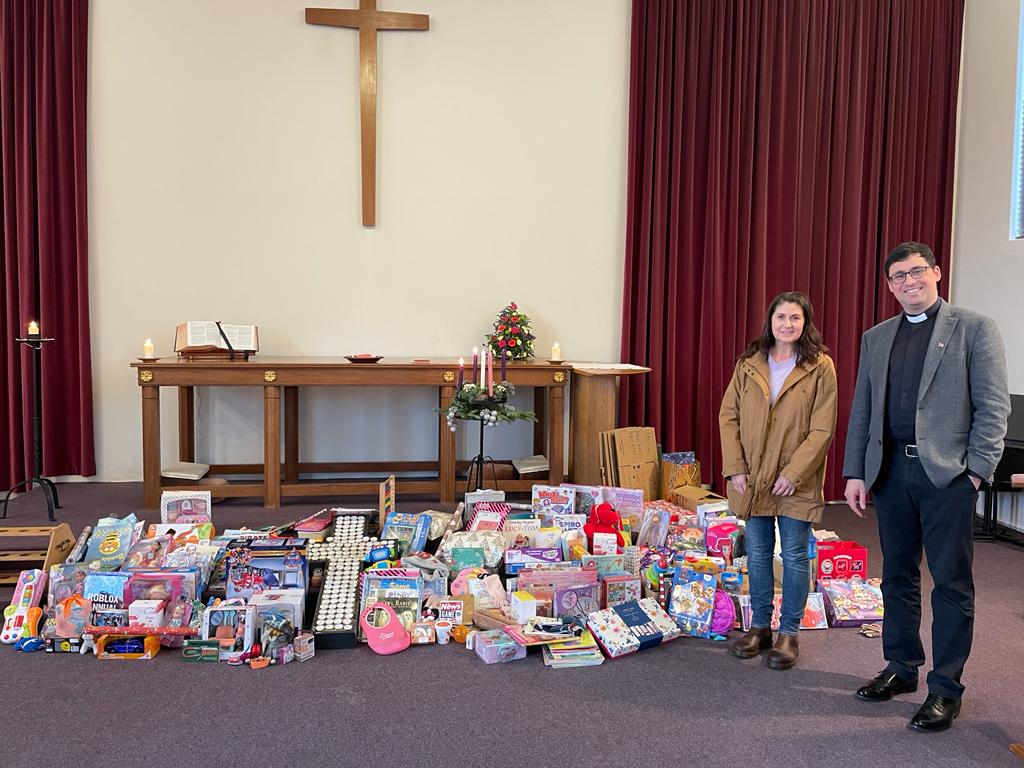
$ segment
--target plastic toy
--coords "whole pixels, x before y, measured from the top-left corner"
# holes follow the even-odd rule
[[[360,623],[371,649],[382,656],[397,653],[408,648],[411,642],[411,636],[399,619],[392,607],[386,603],[376,602],[365,609],[360,616]],[[378,611],[384,611],[387,621],[381,626],[372,625],[367,617]]]
[[[155,635],[139,636],[116,636],[104,634],[96,638],[96,653],[99,659],[153,659],[160,649],[159,640]]]
[[[21,637],[29,637],[37,634],[37,626],[43,612],[38,607],[44,593],[47,577],[46,572],[38,569],[22,570],[16,586],[11,604],[4,611],[5,620],[0,636],[0,642],[10,645],[16,643]]]
[[[264,655],[269,658],[271,664],[276,664],[284,658],[279,654],[285,647],[292,644],[296,631],[294,626],[284,615],[274,612],[267,612],[259,614],[264,620],[261,640],[264,650]]]

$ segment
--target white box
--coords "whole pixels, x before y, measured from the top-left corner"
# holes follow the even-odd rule
[[[129,624],[153,627],[159,627],[164,625],[165,602],[161,600],[149,599],[138,599],[129,604]]]

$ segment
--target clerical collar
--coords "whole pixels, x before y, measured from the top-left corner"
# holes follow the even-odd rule
[[[923,313],[916,315],[904,314],[907,320],[912,323],[921,323],[936,315],[941,301],[937,299],[932,306],[927,309]]]

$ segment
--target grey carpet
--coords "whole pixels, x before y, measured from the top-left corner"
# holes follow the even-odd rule
[[[1020,694],[1022,645],[1024,552],[999,543],[976,545],[977,616],[974,652],[966,672],[964,710],[952,731],[931,736],[911,732],[905,725],[924,697],[924,691],[883,704],[861,703],[852,690],[883,667],[880,643],[847,628],[803,633],[799,666],[789,672],[770,671],[760,660],[740,661],[728,655],[723,644],[687,639],[593,668],[554,671],[544,667],[538,650],[519,662],[489,666],[459,645],[412,648],[394,657],[378,657],[366,648],[318,652],[314,661],[259,671],[222,665],[183,663],[175,651],[164,650],[154,661],[105,662],[89,657],[24,654],[0,647],[0,669],[7,696],[0,761],[3,766],[51,765],[180,766],[416,765],[601,766],[650,765],[735,766],[1022,766],[1007,744],[1024,740],[1024,701]],[[104,513],[124,515],[141,503],[140,484],[63,484],[61,516],[77,533]],[[289,504],[273,512],[237,500],[215,506],[217,526],[280,523],[321,507],[320,503]],[[878,542],[871,513],[863,522],[841,508],[829,508],[823,525],[869,546],[871,575],[879,573]],[[38,491],[13,501],[8,524],[45,524],[45,509]],[[430,506],[404,500],[400,507],[410,511]]]

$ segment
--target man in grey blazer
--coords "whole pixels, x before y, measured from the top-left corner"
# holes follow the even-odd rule
[[[920,567],[923,546],[934,583],[931,599],[933,668],[927,678],[929,695],[909,725],[924,732],[946,730],[959,713],[963,689],[960,678],[972,644],[974,601],[972,536],[978,486],[991,477],[1001,455],[1010,405],[1002,337],[992,318],[942,302],[936,288],[942,274],[928,245],[909,241],[896,247],[885,260],[886,283],[905,311],[863,333],[859,368],[848,431],[843,473],[847,480],[845,495],[851,510],[862,516],[868,489],[874,494],[883,560],[882,590],[884,599],[883,648],[887,668],[856,692],[865,701],[886,701],[898,694],[917,691],[918,669],[926,659],[920,637],[921,610]]]

